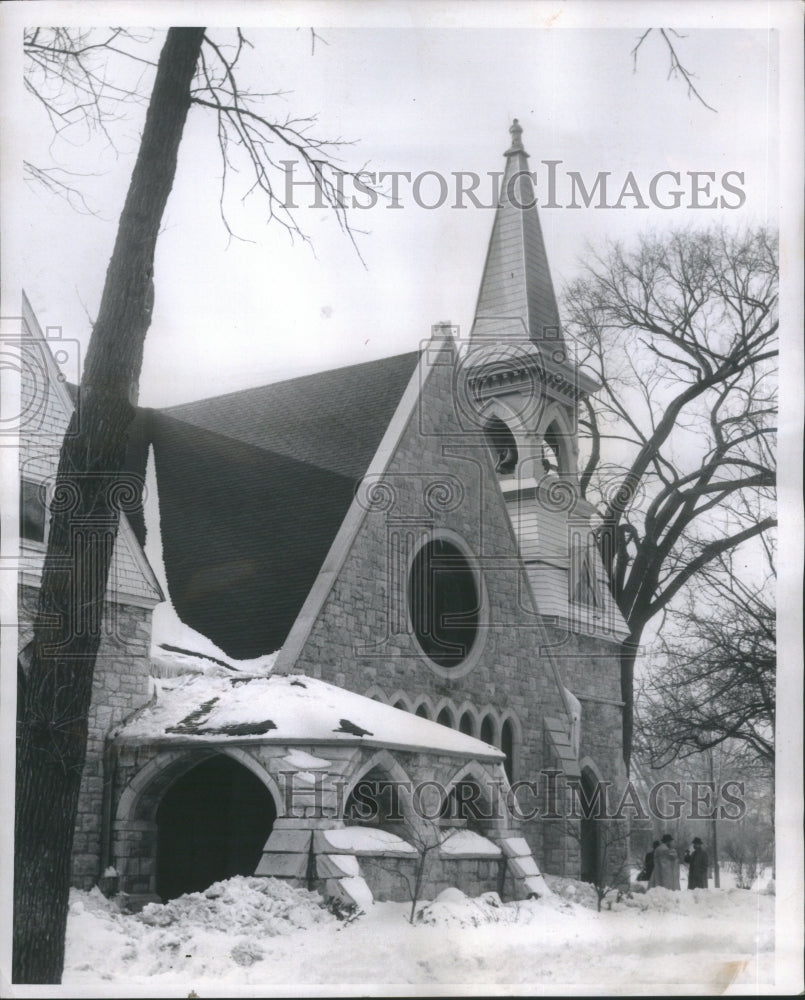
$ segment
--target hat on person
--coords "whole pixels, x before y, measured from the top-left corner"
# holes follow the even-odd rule
[[[703,842],[702,839],[698,837],[694,837],[692,842],[695,846],[695,844],[700,844],[700,846]]]
[[[670,834],[666,834],[661,837],[663,843],[669,843],[673,841],[673,836]]]

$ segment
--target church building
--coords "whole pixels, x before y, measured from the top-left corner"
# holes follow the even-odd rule
[[[171,897],[236,873],[279,876],[365,907],[374,898],[406,898],[408,879],[424,863],[426,896],[452,884],[473,895],[492,888],[513,899],[549,891],[540,872],[592,879],[603,858],[596,819],[564,815],[574,788],[590,799],[601,783],[623,786],[619,646],[628,631],[610,592],[592,532],[593,508],[578,493],[578,405],[598,387],[574,362],[573,347],[563,335],[520,126],[515,119],[472,327],[465,333],[440,322],[417,351],[160,410],[140,410],[131,435],[128,475],[142,481],[149,450],[154,458],[168,595],[181,620],[213,642],[229,660],[158,678],[149,653],[150,611],[164,597],[143,553],[145,522],[140,509],[123,516],[107,600],[109,620],[95,681],[90,742],[75,844],[74,881],[86,886],[110,871],[134,902]],[[22,675],[46,530],[45,483],[56,467],[37,455],[35,434],[23,445]],[[68,419],[73,400],[62,390],[47,397],[54,428]],[[236,665],[275,653],[271,672]],[[29,309],[30,336],[45,342]]]

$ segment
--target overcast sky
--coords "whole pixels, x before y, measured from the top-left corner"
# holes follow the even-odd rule
[[[318,115],[317,135],[355,141],[341,151],[345,168],[420,173],[433,170],[446,179],[449,196],[440,209],[417,206],[411,181],[400,180],[400,209],[378,206],[349,212],[365,267],[327,210],[310,207],[310,189],[300,189],[297,219],[314,245],[292,244],[283,228],[265,225],[266,207],[255,194],[241,208],[238,199],[248,182],[245,174],[235,177],[230,194],[234,228],[251,242],[230,241],[219,217],[218,195],[221,169],[210,112],[191,108],[156,259],[156,302],[141,383],[141,403],[161,406],[415,348],[436,321],[448,319],[469,331],[493,217],[491,208],[455,208],[455,171],[475,171],[481,179],[477,194],[484,204],[492,202],[492,171],[502,171],[512,117],[520,118],[541,204],[547,199],[547,160],[556,161],[557,207],[540,210],[556,290],[575,273],[586,246],[615,238],[631,241],[644,227],[778,221],[777,38],[755,16],[764,5],[747,3],[741,29],[691,28],[675,41],[713,113],[689,97],[681,80],[668,80],[668,55],[656,30],[646,39],[634,70],[631,51],[642,30],[653,25],[651,5],[459,5],[448,20],[441,5],[278,5],[289,26],[247,28],[254,47],[243,59],[243,81],[253,89],[285,92],[266,105],[278,115]],[[61,164],[96,174],[78,182],[99,217],[79,215],[59,200],[17,184],[6,216],[5,273],[24,285],[43,326],[62,326],[65,335],[86,344],[98,302],[145,110],[135,106],[110,127],[117,154],[96,140],[73,148],[52,138],[40,109],[29,98],[15,117],[20,155],[44,166],[50,154]],[[638,197],[626,196],[622,208],[570,208],[570,172],[577,172],[589,189],[600,171],[610,172],[608,201],[615,202],[630,171],[647,208],[634,208]],[[681,206],[675,210],[651,206],[650,183],[661,170],[681,172]],[[736,208],[694,209],[689,172],[714,172],[717,180],[699,202],[723,199]],[[432,175],[422,180],[419,200],[432,204],[439,197],[439,182]],[[319,11],[325,22],[313,52],[308,26]],[[217,20],[234,23],[236,6],[217,5]],[[124,10],[131,17],[148,22],[148,4]],[[189,5],[163,4],[155,12],[162,18]],[[159,32],[143,50],[155,58],[163,36]],[[231,29],[209,29],[218,40],[232,40]],[[657,190],[663,199],[674,186],[666,176]],[[110,62],[110,73],[131,73]],[[723,174],[740,195],[723,187]],[[349,26],[371,18],[375,26]]]

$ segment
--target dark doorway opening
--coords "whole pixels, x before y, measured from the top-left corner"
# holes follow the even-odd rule
[[[581,870],[580,875],[582,881],[592,883],[596,882],[600,860],[599,839],[599,826],[598,811],[596,805],[596,795],[598,783],[588,770],[583,770],[581,775],[582,809],[582,816],[580,823]]]
[[[217,881],[237,875],[250,875],[254,873],[276,818],[276,808],[272,795],[257,777],[241,764],[226,756],[215,756],[195,766],[176,781],[165,793],[156,815],[158,832],[156,891],[164,901],[189,892],[202,891]]]

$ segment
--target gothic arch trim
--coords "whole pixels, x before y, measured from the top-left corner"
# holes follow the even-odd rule
[[[451,721],[448,728],[457,729],[458,723],[458,718],[454,703],[448,698],[443,698],[435,705],[435,710],[434,721],[438,721],[439,715],[446,710],[449,714]]]
[[[521,463],[525,460],[533,458],[535,451],[533,437],[520,414],[509,406],[506,402],[499,398],[491,398],[483,407],[480,412],[480,417],[484,427],[494,418],[499,418],[513,436],[518,452],[517,470],[511,475],[516,475]]]
[[[427,710],[428,714],[424,717],[430,721],[434,721],[435,719],[434,705],[428,695],[420,695],[413,704],[412,710],[414,714],[418,713],[420,708],[424,707]]]
[[[477,738],[480,731],[480,719],[478,711],[472,703],[465,701],[457,708],[457,725],[460,727],[461,722],[465,715],[469,715],[472,721],[472,731],[469,735]]]
[[[578,449],[576,443],[576,433],[564,410],[559,404],[552,402],[546,407],[539,424],[538,435],[544,442],[544,436],[552,424],[557,424],[560,434],[559,447],[560,453],[559,460],[560,474],[568,475],[576,472]]]
[[[596,763],[588,756],[585,756],[579,760],[579,769],[582,773],[586,770],[590,772],[596,781],[603,784],[605,780],[603,777],[601,772]]]
[[[493,729],[491,744],[499,749],[501,730],[501,720],[498,711],[492,706],[487,704],[478,709],[477,715],[478,719],[478,739],[482,739],[481,735],[483,724],[486,719],[490,720]]]
[[[410,712],[413,711],[411,700],[407,693],[398,688],[394,693],[389,696],[388,700],[388,704],[398,709],[401,702],[404,707],[399,710]]]
[[[497,762],[493,765],[494,769],[486,770],[478,761],[470,761],[458,769],[446,783],[444,791],[443,802],[448,799],[453,789],[461,782],[469,778],[479,786],[485,804],[494,807],[491,811],[491,818],[488,822],[492,828],[505,824],[510,818],[504,795],[500,794],[502,788],[506,786],[505,771],[501,776],[502,763]]]
[[[154,813],[166,791],[181,777],[198,764],[214,756],[222,755],[230,757],[250,771],[258,778],[272,796],[278,815],[282,814],[283,800],[276,782],[252,755],[237,747],[216,746],[206,748],[192,748],[178,754],[174,751],[162,751],[134,775],[120,795],[115,812],[115,826],[123,825],[136,821],[154,822]]]
[[[387,698],[382,688],[377,685],[373,685],[364,692],[365,697],[378,701],[384,704],[388,704],[391,702]]]
[[[355,786],[369,773],[376,768],[383,770],[393,780],[397,782],[411,784],[411,780],[405,770],[399,762],[388,750],[382,749],[375,753],[358,767],[354,775],[350,779],[343,794],[341,807],[342,815],[338,818],[343,820],[343,810]],[[407,787],[403,784],[401,788]]]
[[[502,744],[503,730],[506,723],[509,723],[512,731],[512,748],[511,759],[512,783],[518,779],[520,772],[520,759],[522,744],[522,727],[518,718],[512,711],[506,711],[503,715],[500,721],[500,735]]]

